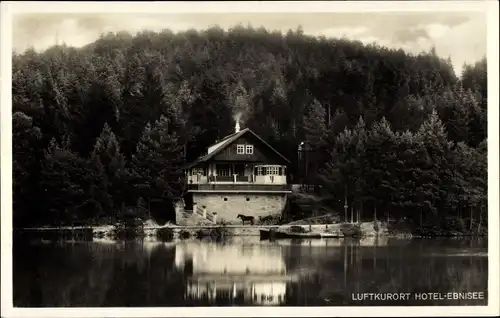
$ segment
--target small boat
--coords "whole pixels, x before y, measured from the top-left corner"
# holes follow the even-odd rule
[[[339,238],[343,237],[343,234],[339,233],[324,232],[320,232],[322,233],[319,233],[322,239],[323,238]]]

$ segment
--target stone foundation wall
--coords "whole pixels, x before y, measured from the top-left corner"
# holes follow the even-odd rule
[[[223,220],[228,223],[241,223],[241,219],[237,219],[237,215],[241,214],[250,216],[254,216],[256,221],[261,217],[272,215],[281,215],[285,207],[286,201],[286,194],[275,193],[250,193],[246,194],[226,193],[193,193],[193,201],[200,207],[206,206],[207,213],[217,212],[217,220]]]

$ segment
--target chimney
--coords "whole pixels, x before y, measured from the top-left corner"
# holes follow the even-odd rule
[[[236,121],[235,129],[235,133],[237,133],[241,130],[240,129],[239,121]]]

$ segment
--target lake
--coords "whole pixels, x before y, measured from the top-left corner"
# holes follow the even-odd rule
[[[190,240],[174,243],[134,241],[119,242],[103,241],[83,242],[15,241],[13,259],[13,295],[15,307],[64,307],[68,306],[89,307],[236,306],[346,306],[373,305],[377,306],[430,305],[487,305],[488,260],[486,239],[444,239],[404,240],[381,238],[355,239],[325,239],[260,241],[258,237],[235,237],[222,242]]]

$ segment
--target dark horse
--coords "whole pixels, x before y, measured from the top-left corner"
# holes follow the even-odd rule
[[[248,216],[240,214],[238,214],[237,218],[241,218],[243,226],[246,220],[247,221],[251,223],[251,225],[254,225],[254,219],[256,219],[252,216]]]

